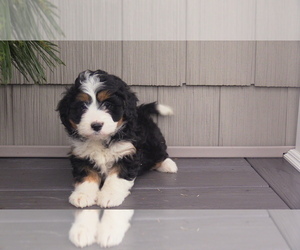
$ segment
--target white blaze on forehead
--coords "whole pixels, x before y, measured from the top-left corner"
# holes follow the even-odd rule
[[[82,115],[80,123],[77,126],[78,133],[82,136],[90,138],[99,139],[104,139],[112,134],[117,130],[118,122],[115,122],[112,117],[104,107],[100,110],[99,104],[97,100],[96,93],[103,88],[104,82],[100,82],[99,75],[93,75],[88,71],[83,73],[85,80],[81,80],[81,84],[80,89],[91,97],[92,101],[90,104],[86,105],[87,108],[83,115]],[[100,131],[94,131],[90,124],[99,123],[103,126]]]
[[[100,89],[103,84],[103,82],[100,82],[99,76],[97,75],[91,75],[88,71],[84,73],[85,77],[85,81],[81,81],[81,85],[80,88],[82,91],[90,96],[91,96],[92,100],[93,103],[97,103],[96,100],[96,91]]]

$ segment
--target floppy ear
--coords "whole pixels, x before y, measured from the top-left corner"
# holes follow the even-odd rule
[[[60,112],[59,113],[62,124],[64,125],[67,131],[70,135],[73,134],[74,134],[75,129],[73,128],[69,119],[70,109],[70,105],[74,100],[74,98],[76,90],[74,86],[70,88],[64,93],[64,97],[59,101],[56,111]]]
[[[113,75],[109,75],[109,77],[106,82],[107,89],[111,88],[115,95],[119,96],[123,101],[124,103],[124,116],[123,114],[124,119],[128,122],[134,122],[137,118],[137,105],[138,99],[136,95],[135,94],[125,82],[118,77]],[[116,90],[117,87],[117,92]]]

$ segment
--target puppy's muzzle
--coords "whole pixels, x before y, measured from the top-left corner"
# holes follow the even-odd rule
[[[103,126],[103,123],[98,123],[96,122],[91,124],[91,128],[96,132],[99,132]]]

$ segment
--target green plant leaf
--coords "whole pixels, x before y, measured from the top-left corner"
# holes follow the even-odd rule
[[[0,41],[0,69],[2,77],[0,83],[6,83],[11,79],[12,75],[12,63],[10,50],[9,46],[9,42],[5,41]]]
[[[0,22],[0,33],[5,35],[7,41],[0,41],[0,83],[9,83],[12,77],[13,66],[24,76],[27,81],[32,81],[35,83],[44,83],[47,81],[45,71],[47,67],[52,71],[56,65],[65,65],[58,56],[59,50],[58,46],[51,42],[47,41],[35,40],[45,34],[49,37],[54,37],[54,33],[63,34],[56,22],[55,6],[47,0],[0,0]],[[11,40],[17,38],[16,41]]]

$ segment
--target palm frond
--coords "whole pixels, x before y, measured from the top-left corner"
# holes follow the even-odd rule
[[[0,69],[2,77],[0,79],[0,83],[7,83],[12,77],[12,64],[10,50],[9,46],[9,42],[3,41],[1,41],[0,44]]]
[[[0,42],[0,83],[8,83],[12,79],[13,66],[24,76],[27,81],[32,81],[35,83],[46,83],[46,68],[52,69],[57,65],[64,64],[58,55],[59,51],[58,46],[51,42],[37,39],[46,36],[54,39],[55,34],[63,34],[55,19],[57,16],[55,12],[56,7],[47,0],[0,0],[1,7],[0,10],[0,37],[5,39]]]
[[[11,27],[11,31],[10,38],[6,39],[21,40],[29,40],[54,39],[56,35],[63,35],[63,32],[57,23],[55,17],[57,17],[56,12],[56,7],[51,3],[47,0],[2,0],[8,7],[9,15],[9,19],[6,23],[6,26]]]
[[[11,54],[11,59],[12,63],[20,72],[28,82],[31,78],[34,83],[46,83],[45,67],[41,62],[45,63],[47,67],[53,67],[57,64],[63,64],[62,60],[51,50],[55,49],[56,45],[50,42],[42,41],[8,41]]]

